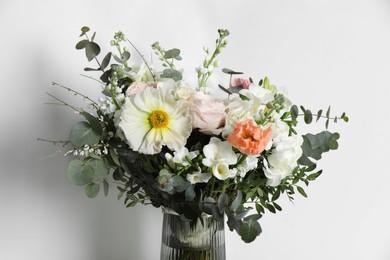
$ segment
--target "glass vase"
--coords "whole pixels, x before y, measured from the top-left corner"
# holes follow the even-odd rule
[[[207,215],[202,215],[202,222],[199,218],[195,221],[188,221],[184,220],[174,212],[165,209],[163,212],[162,238],[160,260],[225,260],[225,240],[224,221],[218,221]]]

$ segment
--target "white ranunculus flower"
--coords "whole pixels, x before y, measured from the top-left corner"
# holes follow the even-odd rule
[[[161,152],[162,146],[166,146],[171,150],[178,151],[184,146],[192,130],[192,119],[189,113],[189,108],[186,102],[182,101],[177,101],[166,91],[162,89],[147,88],[143,92],[127,97],[123,106],[119,124],[131,149],[146,154],[155,154]]]
[[[255,100],[256,103],[260,103],[264,105],[270,102],[274,99],[274,94],[269,90],[254,84],[251,84],[248,89],[244,89],[240,90],[240,94],[241,94],[247,97],[252,100]]]
[[[281,136],[278,140],[274,140],[273,146],[275,147],[271,151],[271,153],[268,157],[268,168],[267,165],[264,169],[266,175],[269,180],[268,185],[275,186],[281,183],[280,181],[291,174],[294,168],[298,165],[297,162],[302,155],[302,151],[301,146],[303,142],[303,138],[301,136],[294,135],[290,136]]]
[[[246,173],[250,171],[251,170],[256,169],[258,165],[258,158],[254,156],[247,156],[243,162],[237,166],[238,174],[241,178],[245,177]]]
[[[223,162],[228,164],[229,165],[233,165],[237,163],[237,157],[233,150],[231,145],[226,141],[222,141],[216,137],[212,137],[210,140],[209,144],[208,144],[203,148],[203,152],[205,156],[205,157],[202,161],[202,163],[206,166],[211,167],[215,164],[221,163]]]

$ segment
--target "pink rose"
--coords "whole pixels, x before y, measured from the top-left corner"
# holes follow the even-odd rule
[[[221,102],[217,100],[212,98],[212,97],[201,92],[195,92],[189,97],[188,101],[193,118],[193,128],[199,128],[201,132],[208,134],[214,133],[215,134],[219,133],[223,129],[219,129],[225,125],[226,109],[225,105]]]
[[[237,78],[233,79],[233,80],[231,84],[231,87],[236,87],[240,86],[244,89],[248,89],[251,84],[252,84],[248,79],[242,78]]]
[[[146,88],[151,87],[155,88],[157,87],[157,83],[153,82],[147,82],[149,83],[143,82],[133,82],[127,89],[125,94],[126,96],[130,96],[144,91]]]

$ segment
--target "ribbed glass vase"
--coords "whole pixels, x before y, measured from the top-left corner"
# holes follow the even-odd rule
[[[160,260],[225,260],[225,242],[224,221],[218,221],[207,215],[202,216],[203,223],[199,219],[196,221],[185,221],[178,215],[168,210],[164,210],[162,233],[161,251]]]

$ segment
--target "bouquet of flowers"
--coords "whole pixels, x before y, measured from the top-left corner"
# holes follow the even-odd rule
[[[75,107],[50,94],[58,102],[77,111],[83,119],[71,128],[69,141],[62,142],[63,146],[72,145],[65,154],[76,157],[68,164],[67,177],[73,184],[84,186],[87,197],[95,197],[102,187],[106,196],[111,182],[116,185],[127,207],[133,207],[139,203],[168,208],[187,219],[196,219],[205,213],[218,220],[223,220],[226,214],[229,229],[238,233],[244,242],[251,242],[262,232],[258,221],[267,210],[273,213],[282,209],[276,202],[282,193],[292,200],[297,192],[306,197],[303,186],[316,179],[323,172],[315,168],[324,153],[338,148],[339,134],[325,130],[316,134],[297,134],[296,127],[300,118],[307,124],[324,118],[326,130],[330,121],[349,120],[345,113],[340,116],[330,116],[330,106],[326,112],[313,113],[308,109],[293,104],[282,90],[272,85],[266,76],[257,83],[251,78],[242,77],[242,73],[227,68],[221,69],[226,75],[226,83],[214,87],[208,80],[219,64],[217,57],[227,45],[228,30],[219,29],[215,49],[204,48],[206,57],[200,67],[195,70],[197,82],[187,82],[183,77],[183,71],[175,65],[181,58],[179,48],[166,50],[157,42],[150,46],[161,62],[159,69],[145,58],[121,31],[116,33],[110,45],[116,49],[100,58],[100,46],[94,41],[95,33],[89,38],[89,27],[83,27],[76,49],[85,51],[87,60],[97,62],[97,67],[84,69],[101,73],[98,80],[102,94],[101,98],[95,101],[77,91],[57,83],[52,85],[67,90],[89,102],[85,108]],[[130,48],[141,56],[143,64],[131,64]],[[218,97],[210,95],[211,91],[218,89]]]

